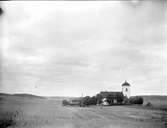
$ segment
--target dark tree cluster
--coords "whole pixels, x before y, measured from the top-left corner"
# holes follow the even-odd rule
[[[0,17],[3,13],[3,10],[1,6],[0,7]]]
[[[90,97],[92,96],[86,96],[81,99],[81,106],[85,106],[94,105],[101,104],[102,102],[102,98],[103,98],[101,94],[97,94],[97,95]]]
[[[132,104],[143,104],[144,101],[142,97],[138,96],[134,96],[136,97],[130,97],[129,99],[129,103]]]
[[[63,106],[69,105],[69,102],[67,100],[63,100],[62,103]]]
[[[125,98],[122,93],[111,93],[107,94],[105,97],[101,94],[98,94],[94,96],[90,97],[92,96],[87,96],[74,100],[76,99],[70,100],[72,101],[63,100],[62,103],[63,106],[67,106],[68,105],[73,106],[75,105],[83,107],[85,106],[94,105],[99,105],[103,102],[102,99],[105,98],[106,98],[106,102],[108,102],[108,105],[119,104],[143,104],[143,102],[144,102],[142,97],[137,96],[133,97],[130,97],[129,100],[126,96]]]
[[[97,97],[95,96],[91,97],[89,96],[85,96],[87,97],[83,97],[82,100],[82,104],[85,106],[92,105],[96,105],[97,103]]]
[[[116,99],[118,103],[122,103],[122,102],[124,99],[124,97],[122,93],[118,93],[114,94],[110,94],[106,96],[108,97],[106,98],[108,103],[111,105],[112,103],[113,105],[114,99]]]

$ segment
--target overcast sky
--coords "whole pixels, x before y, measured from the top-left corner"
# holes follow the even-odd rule
[[[2,46],[1,79],[0,92],[13,93],[30,93],[38,95],[53,96],[81,96],[81,92],[84,95],[93,95],[105,90],[112,91],[121,91],[121,85],[126,79],[131,85],[131,95],[138,95],[148,94],[157,95],[163,95],[167,94],[167,21],[167,15],[166,11],[167,6],[167,2],[163,1],[159,2],[153,2],[149,1],[145,2],[136,1],[122,2],[74,2],[32,2],[5,2],[1,3],[4,13],[1,18],[1,34],[0,41]]]

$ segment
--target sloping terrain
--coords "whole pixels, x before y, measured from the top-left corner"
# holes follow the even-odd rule
[[[151,109],[140,106],[116,106],[104,107],[102,108],[97,106],[85,107],[62,107],[60,98],[32,98],[13,96],[6,96],[2,95],[4,96],[0,96],[1,99],[0,104],[0,124],[2,128],[8,127],[9,128],[66,128],[165,128],[167,125],[167,111],[163,110]]]
[[[144,100],[144,105],[148,103],[149,101],[153,106],[154,108],[165,109],[167,110],[167,96],[152,95],[151,95],[149,96],[142,96]]]

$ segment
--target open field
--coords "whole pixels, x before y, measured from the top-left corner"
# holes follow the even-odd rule
[[[163,128],[167,127],[167,110],[161,109],[163,110],[146,108],[141,106],[115,106],[105,107],[101,108],[96,106],[82,108],[80,107],[65,107],[61,106],[61,102],[62,98],[45,98],[25,97],[16,96],[0,95],[0,122],[1,128],[6,128],[4,127],[13,128]]]
[[[166,109],[167,111],[167,96],[158,96],[152,95],[154,96],[142,96],[144,100],[144,104],[145,104],[149,102],[151,102],[151,104],[155,107],[153,108]]]

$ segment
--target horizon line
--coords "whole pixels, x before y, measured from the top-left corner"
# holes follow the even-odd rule
[[[0,94],[12,95],[16,95],[16,94],[21,95],[25,94],[23,95],[30,95],[42,97],[82,97],[80,96],[70,96],[56,95],[49,95],[51,96],[47,95],[38,95],[30,93],[10,93],[0,92]],[[139,95],[130,95],[133,96],[167,96],[167,95],[159,94],[143,94]],[[92,96],[94,96],[98,94],[98,93],[94,95]],[[91,96],[89,95],[88,95],[86,96]]]

